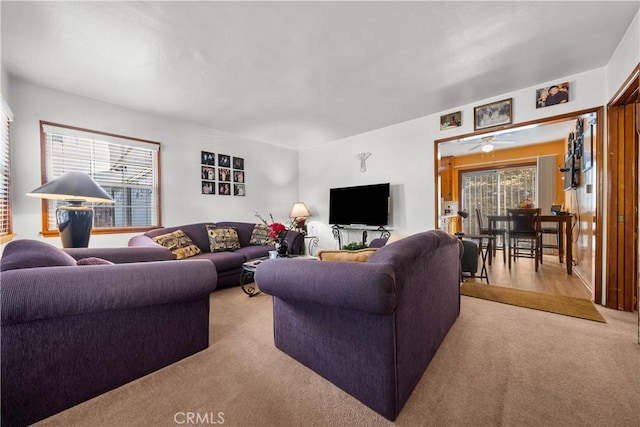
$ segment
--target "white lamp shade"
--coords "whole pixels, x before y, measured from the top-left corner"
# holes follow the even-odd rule
[[[311,216],[311,214],[304,202],[296,202],[292,207],[289,217],[292,218],[305,218]]]

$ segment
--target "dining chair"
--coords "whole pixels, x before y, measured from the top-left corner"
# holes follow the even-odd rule
[[[542,242],[541,221],[540,217],[541,213],[541,208],[536,208],[532,209],[507,209],[508,220],[508,233],[509,243],[508,247],[509,255],[509,261],[508,266],[511,268],[512,257],[514,261],[519,257],[530,258],[535,258],[535,270],[537,273],[539,263],[542,263]]]
[[[562,263],[563,261],[563,255],[562,240],[560,234],[561,231],[558,222],[551,225],[546,225],[543,223],[541,228],[542,236],[542,248],[555,249],[558,251],[559,262]],[[562,205],[552,205],[550,211],[551,215],[556,215],[561,211]],[[544,235],[555,235],[555,243],[545,243]]]
[[[495,239],[492,250],[492,258],[495,258],[497,248],[503,251],[503,262],[507,263],[506,262],[506,253],[507,237],[506,239],[507,230],[503,228],[499,228],[491,229],[485,226],[484,223],[482,214],[481,209],[477,208],[475,209],[478,222],[479,234],[486,234],[496,236],[500,236],[502,244],[499,246]]]

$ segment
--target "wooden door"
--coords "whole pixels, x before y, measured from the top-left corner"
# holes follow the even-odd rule
[[[608,108],[608,150],[607,201],[608,208],[606,258],[606,307],[633,312],[637,307],[638,289],[637,285],[638,269],[638,137],[636,120],[638,105],[638,73],[635,78],[631,80],[632,84],[621,95],[617,101],[610,104]]]

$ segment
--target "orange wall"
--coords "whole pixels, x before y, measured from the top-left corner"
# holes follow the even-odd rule
[[[454,169],[453,178],[453,188],[456,189],[453,193],[454,200],[458,200],[460,192],[459,183],[459,172],[464,171],[490,169],[501,167],[507,167],[515,165],[530,164],[536,164],[536,156],[555,154],[558,167],[556,170],[556,181],[555,204],[565,204],[565,193],[563,189],[563,174],[558,170],[563,166],[566,149],[566,140],[560,140],[545,143],[513,148],[497,150],[489,153],[480,152],[467,155],[453,157],[453,164]],[[537,177],[541,180],[545,177]]]

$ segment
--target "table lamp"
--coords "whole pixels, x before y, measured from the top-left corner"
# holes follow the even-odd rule
[[[93,208],[83,205],[84,202],[115,203],[112,197],[87,174],[79,172],[67,172],[59,177],[26,194],[26,195],[43,199],[60,200],[67,201],[68,205],[60,206],[56,211],[56,218],[63,247],[68,248],[88,247],[93,221]]]
[[[299,230],[304,228],[307,216],[308,217],[312,215],[304,202],[297,202],[293,204],[289,217],[294,219],[295,226]]]

